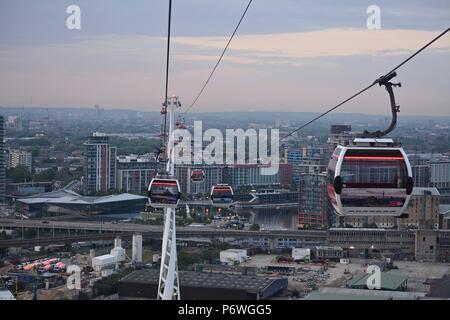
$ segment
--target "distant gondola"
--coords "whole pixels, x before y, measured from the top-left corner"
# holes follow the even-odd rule
[[[195,169],[191,171],[191,181],[194,183],[202,183],[205,179],[205,174],[203,170],[199,169]]]
[[[234,194],[232,189],[230,185],[224,184],[220,184],[213,186],[211,190],[211,201],[213,206],[218,207],[228,207],[232,205],[233,204],[233,200]]]

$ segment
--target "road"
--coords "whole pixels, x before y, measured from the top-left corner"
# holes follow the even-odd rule
[[[94,222],[90,221],[86,222],[62,221],[49,221],[43,224],[43,220],[27,220],[0,218],[0,228],[11,229],[32,228],[62,231],[67,230],[73,230],[79,232],[90,232],[94,231],[98,233],[106,232],[111,233],[141,233],[145,236],[149,236],[158,237],[162,236],[162,226],[146,225],[142,224],[128,223]],[[313,240],[325,242],[327,235],[326,231],[300,230],[276,230],[258,231],[219,229],[206,226],[196,227],[191,227],[177,227],[177,236],[185,238],[271,238],[269,239],[283,238]]]

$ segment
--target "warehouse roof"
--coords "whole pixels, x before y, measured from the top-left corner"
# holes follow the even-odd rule
[[[385,272],[381,272],[381,281],[380,290],[399,290],[402,286],[406,284],[407,280],[406,276]],[[347,287],[353,288],[362,287],[366,287],[368,277],[372,274],[366,273],[362,273],[355,276],[347,282]]]
[[[221,251],[221,253],[241,253],[246,252],[246,249],[228,249]]]
[[[273,284],[278,281],[286,281],[287,286],[287,282],[286,279],[255,276],[243,275],[236,275],[212,273],[208,273],[187,271],[180,271],[179,276],[180,286],[197,287],[221,288],[234,289],[243,289],[253,293],[261,292]],[[150,283],[148,284],[158,283],[159,279],[159,270],[138,270],[124,277],[120,282],[135,283]]]
[[[94,196],[82,196],[70,190],[59,190],[55,191],[16,200],[18,201],[27,204],[49,203],[52,204],[88,204],[92,205],[99,204],[114,202],[134,200],[146,199],[146,197],[125,193],[114,195],[96,197]]]
[[[106,255],[97,256],[92,259],[94,259],[101,262],[111,260],[116,258],[116,256],[109,254],[104,254]]]
[[[450,285],[450,274],[446,274],[440,279],[435,280],[430,287],[429,297],[436,297],[449,299],[450,297],[450,289],[449,291]]]

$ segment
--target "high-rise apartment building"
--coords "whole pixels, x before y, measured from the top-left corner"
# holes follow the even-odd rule
[[[130,193],[142,193],[148,190],[148,187],[157,170],[157,162],[149,157],[139,156],[135,156],[117,156],[117,189],[120,191]]]
[[[441,196],[441,203],[446,204],[450,204],[450,159],[441,159],[437,160],[431,161],[430,166],[430,187],[435,187],[439,192]]]
[[[298,223],[299,228],[311,227],[314,228],[320,228],[328,226],[330,216],[333,212],[326,189],[327,179],[326,173],[305,173],[300,175],[299,194],[299,200]]]
[[[223,182],[228,184],[237,189],[242,186],[251,186],[255,187],[262,186],[278,186],[280,181],[279,176],[279,172],[278,168],[270,167],[270,165],[254,164],[238,164],[234,165],[227,165],[223,170]]]
[[[32,171],[32,153],[30,152],[19,150],[10,150],[8,153],[7,157],[8,163],[6,164],[7,168],[15,168],[19,166],[21,166],[26,167],[31,173]]]
[[[115,147],[111,147],[109,143],[109,137],[103,134],[98,133],[94,133],[85,143],[85,194],[92,194],[98,192],[107,192],[116,189],[116,160],[117,150]]]

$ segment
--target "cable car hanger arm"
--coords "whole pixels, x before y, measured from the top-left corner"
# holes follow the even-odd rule
[[[400,112],[400,106],[396,105],[395,96],[393,91],[393,87],[401,87],[401,83],[393,83],[389,81],[393,79],[398,74],[394,71],[374,81],[374,84],[379,84],[379,86],[384,86],[387,91],[389,95],[391,108],[391,113],[392,115],[391,122],[388,128],[382,131],[379,130],[374,132],[370,132],[366,130],[361,134],[359,136],[363,138],[380,138],[388,134],[395,129],[397,122],[397,113]]]

